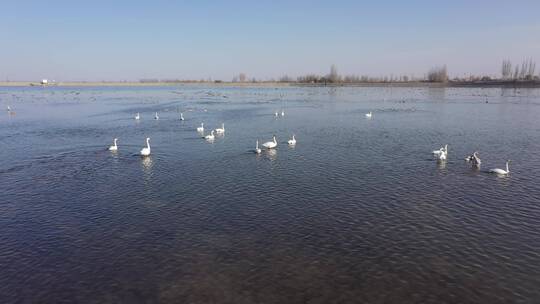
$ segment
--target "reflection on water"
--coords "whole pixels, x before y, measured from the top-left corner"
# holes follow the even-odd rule
[[[152,175],[152,170],[153,164],[152,157],[151,155],[149,156],[141,157],[141,163],[143,171],[145,178],[150,178]]]
[[[447,161],[445,160],[437,160],[437,166],[439,170],[447,169],[446,168]]]
[[[12,104],[18,115],[0,119],[0,193],[0,303],[369,303],[536,303],[540,296],[540,248],[540,182],[540,90],[509,90],[465,88],[255,87],[168,86],[153,88],[0,88],[1,102]],[[196,131],[202,121],[211,126],[227,125],[227,138],[217,136],[214,145],[207,145]],[[275,133],[280,144],[253,157],[254,139],[268,142]],[[453,148],[446,161],[438,162],[430,153],[443,142]],[[508,158],[514,159],[508,176],[498,177],[485,169],[501,167]],[[482,154],[482,170],[462,161],[473,150]],[[146,137],[152,137],[152,157],[139,157],[139,151]],[[104,151],[114,136],[122,139],[118,154]],[[301,147],[288,146],[286,142],[291,134],[299,135]],[[180,125],[177,108],[191,110]],[[270,118],[270,114],[285,108],[286,117]],[[133,124],[133,114],[139,112],[142,119]],[[364,119],[371,110],[377,119]],[[159,122],[152,120],[155,112],[160,114]]]
[[[266,149],[264,151],[268,159],[272,160],[270,161],[275,161],[277,158],[277,150],[275,149]]]

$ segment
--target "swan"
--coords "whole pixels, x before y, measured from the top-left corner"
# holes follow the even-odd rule
[[[365,114],[367,118],[371,118],[372,117],[372,113],[370,110],[370,112]]]
[[[155,118],[155,120],[159,120],[159,117],[158,112],[155,112],[154,120]]]
[[[223,134],[225,132],[224,123],[222,123],[222,127],[220,128],[215,129],[216,133],[221,134]]]
[[[203,124],[202,122],[200,127],[197,127],[197,132],[204,132],[204,122]]]
[[[435,154],[437,156],[443,153],[447,153],[448,152],[447,147],[448,149],[448,145],[444,145],[446,146],[442,147],[438,150],[436,150],[432,151],[432,154]]]
[[[204,138],[207,140],[214,140],[215,136],[214,135],[214,130],[212,130],[210,134],[205,136]]]
[[[181,111],[180,116],[180,120],[183,121],[185,120],[183,116],[183,114]]]
[[[277,110],[274,114],[275,117],[278,117],[279,115],[279,114]]]
[[[478,152],[474,152],[473,154],[473,158],[472,161],[473,165],[478,167],[479,166],[481,165],[481,160],[477,155]]]
[[[143,156],[149,156],[151,152],[150,143],[149,144],[150,138],[146,138],[146,147],[145,147],[140,151],[140,155]]]
[[[140,120],[140,113],[136,113],[135,118],[135,120]]]
[[[481,159],[477,156],[478,152],[475,151],[474,153],[469,156],[468,155],[465,159],[465,161],[474,163],[473,164],[473,165],[478,166],[481,164]]]
[[[258,140],[256,140],[256,146],[254,151],[256,154],[260,154],[262,151],[259,147]]]
[[[283,109],[281,112],[281,115],[282,117],[285,116],[285,113]]]
[[[113,146],[112,144],[108,149],[110,151],[117,151],[118,149],[117,142],[117,138],[114,138],[113,142]]]
[[[289,146],[290,145],[296,145],[296,141],[294,133],[291,140],[290,138],[288,141]]]
[[[488,171],[491,173],[493,173],[501,175],[505,175],[509,174],[509,164],[510,160],[507,160],[506,165],[506,170],[498,168],[492,169]]]
[[[268,149],[271,149],[276,147],[277,145],[277,143],[275,135],[273,136],[273,140],[265,143],[264,142],[263,147],[264,147]]]
[[[8,110],[6,111],[11,112],[11,108],[8,104],[7,109]],[[277,112],[276,111],[276,113],[277,113]]]
[[[447,158],[447,153],[448,152],[444,151],[443,152],[437,155],[439,161],[440,160],[446,160]]]

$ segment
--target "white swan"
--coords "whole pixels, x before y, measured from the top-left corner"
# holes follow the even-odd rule
[[[113,146],[112,144],[108,149],[110,151],[117,151],[118,149],[117,142],[117,138],[114,138],[113,142]]]
[[[224,123],[222,123],[222,127],[220,128],[215,129],[215,130],[217,134],[221,134],[225,133]]]
[[[183,116],[183,114],[181,111],[180,116],[180,120],[183,121],[185,120]]]
[[[11,108],[8,104],[7,109],[8,110],[6,111],[11,112]],[[277,113],[277,112],[276,111],[276,113]]]
[[[288,141],[289,146],[290,145],[296,145],[296,141],[294,133],[291,140],[290,138]]]
[[[136,113],[135,118],[135,120],[140,120],[140,113]]]
[[[212,130],[210,134],[205,136],[204,138],[207,140],[214,140],[215,136],[214,135],[214,130]]]
[[[265,143],[264,142],[263,147],[264,147],[268,149],[271,149],[276,147],[277,145],[277,143],[275,135],[273,136],[273,140]]]
[[[492,169],[488,171],[491,173],[493,173],[501,175],[505,175],[509,174],[509,164],[510,160],[507,160],[506,165],[506,170],[498,168]]]
[[[370,110],[370,112],[365,114],[365,115],[367,118],[371,118],[372,117],[372,113]]]
[[[447,153],[448,152],[444,151],[443,152],[437,155],[439,161],[440,160],[446,160],[447,158]]]
[[[256,154],[260,154],[262,151],[259,147],[258,140],[256,140],[256,146],[254,151]]]
[[[281,112],[281,115],[282,117],[285,116],[285,113],[283,109]]]
[[[274,114],[275,117],[278,117],[279,115],[279,114],[277,110]]]
[[[155,112],[154,120],[155,118],[155,120],[159,120],[159,117],[158,112]]]
[[[204,132],[204,122],[203,124],[202,122],[200,127],[197,127],[197,132]]]
[[[443,153],[447,153],[448,151],[448,145],[444,145],[446,146],[442,147],[438,150],[431,151],[433,152],[431,153],[437,156]]]
[[[143,156],[149,156],[151,152],[150,143],[149,144],[150,138],[146,138],[146,144],[147,146],[143,148],[140,152],[140,155]]]

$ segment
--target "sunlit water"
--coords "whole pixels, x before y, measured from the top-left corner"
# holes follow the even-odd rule
[[[508,303],[540,303],[540,90],[387,88],[245,88],[180,86],[155,88],[0,88],[0,191],[0,302],[7,303]],[[213,143],[206,142],[194,129],[203,121],[207,130],[225,124],[225,137],[217,136]],[[278,149],[256,155],[252,151],[258,138],[261,144],[276,134]],[[449,159],[444,163],[437,163],[429,152],[448,143]],[[462,159],[473,151],[479,151],[483,166],[477,171]],[[511,158],[510,175],[502,178],[486,172],[491,168],[503,168],[506,160]],[[151,137],[152,155],[146,159],[138,156],[146,137]],[[106,150],[115,136],[120,140],[117,154]],[[298,142],[294,149],[285,143],[294,132]],[[273,112],[283,109],[286,116],[275,118]],[[160,121],[152,119],[155,111],[160,112]],[[186,121],[179,121],[179,111],[183,111]],[[372,120],[364,115],[373,110]],[[141,121],[133,118],[140,111]],[[11,105],[11,115],[4,110]]]

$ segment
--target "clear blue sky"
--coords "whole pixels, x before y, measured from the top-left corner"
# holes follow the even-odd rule
[[[331,64],[336,64],[340,74],[368,74],[373,76],[405,74],[421,76],[433,65],[447,64],[451,76],[469,74],[499,74],[501,59],[508,58],[516,63],[529,56],[540,62],[540,1],[436,1],[254,1],[57,1],[53,0],[37,1],[3,0],[0,9],[0,80],[34,80],[44,78],[60,80],[136,80],[141,78],[220,79],[229,80],[241,71],[252,77],[264,79],[287,74],[293,76],[309,73],[327,73]]]

